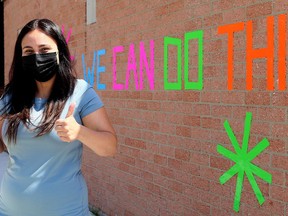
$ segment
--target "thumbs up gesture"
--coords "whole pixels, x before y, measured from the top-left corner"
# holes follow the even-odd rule
[[[76,104],[75,103],[71,103],[73,104],[70,104],[67,115],[66,115],[65,119],[58,119],[55,123],[55,129],[60,139],[65,142],[70,142],[76,140],[80,130],[80,125],[78,124],[73,116]]]

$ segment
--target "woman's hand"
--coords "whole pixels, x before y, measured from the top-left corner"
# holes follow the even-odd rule
[[[77,104],[73,103],[69,106],[68,112],[65,119],[58,119],[55,123],[55,129],[58,135],[62,141],[67,142],[71,142],[77,139],[80,129],[80,125],[78,124],[73,116],[73,114],[75,107],[75,105]]]
[[[109,120],[106,111],[104,107],[101,108],[89,114],[82,119],[83,125],[78,124],[73,116],[73,114],[75,107],[75,102],[69,106],[68,112],[65,119],[58,119],[55,124],[55,129],[58,135],[62,141],[67,142],[71,142],[77,139],[83,144],[100,156],[114,156],[117,150],[117,138],[114,129]]]

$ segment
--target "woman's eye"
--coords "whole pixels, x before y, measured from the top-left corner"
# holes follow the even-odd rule
[[[24,53],[27,55],[32,54],[33,54],[33,50],[26,50]]]
[[[41,51],[41,53],[45,53],[49,51],[49,48],[43,48],[39,51]]]

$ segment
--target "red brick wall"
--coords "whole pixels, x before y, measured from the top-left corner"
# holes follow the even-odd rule
[[[5,70],[6,76],[11,62],[17,30],[32,18],[45,17],[50,18],[60,25],[65,25],[66,32],[72,27],[72,33],[69,43],[72,54],[76,56],[78,76],[83,79],[83,73],[81,55],[85,54],[86,66],[91,68],[94,51],[105,49],[107,54],[101,57],[101,65],[106,66],[106,72],[101,74],[101,82],[106,84],[106,90],[95,89],[103,100],[112,122],[118,134],[118,154],[113,158],[100,158],[87,149],[84,151],[83,168],[89,188],[89,198],[91,205],[98,207],[110,215],[239,215],[233,211],[236,176],[222,186],[219,182],[219,177],[234,164],[217,152],[217,144],[221,144],[234,152],[223,125],[224,121],[228,120],[240,144],[242,143],[243,129],[246,111],[253,114],[249,150],[266,137],[271,145],[252,162],[273,175],[271,185],[256,177],[256,181],[266,200],[264,204],[260,206],[248,181],[245,176],[240,208],[240,215],[288,215],[288,177],[287,173],[288,157],[288,131],[287,88],[283,91],[278,91],[278,15],[288,13],[288,4],[282,0],[168,0],[164,1],[156,0],[135,1],[121,0],[97,0],[97,22],[87,26],[85,19],[86,9],[84,0],[51,0],[47,1],[31,0],[5,0]],[[203,90],[164,90],[163,74],[164,36],[175,37],[182,39],[182,57],[184,53],[184,34],[196,30],[204,30]],[[132,71],[128,90],[116,91],[112,89],[112,49],[116,46],[124,46],[124,52],[117,54],[117,83],[125,83],[129,44],[134,43],[137,66],[139,70],[139,43],[143,40],[148,59],[150,59],[149,40],[155,41],[155,89],[150,91],[145,70],[143,90],[136,91]],[[274,57],[275,90],[266,90],[266,59],[256,59],[253,64],[253,90],[246,90],[246,43],[247,21],[253,20],[253,49],[267,47],[266,21],[269,16],[274,17]],[[232,90],[227,90],[228,34],[218,34],[218,27],[244,21],[244,30],[234,33],[234,82]],[[197,80],[197,44],[190,42],[190,79]],[[176,48],[169,45],[169,81],[176,80]],[[184,75],[184,56],[182,60],[182,72]]]

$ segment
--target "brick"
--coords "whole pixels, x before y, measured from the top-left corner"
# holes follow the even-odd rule
[[[263,212],[269,213],[271,215],[284,215],[285,209],[285,204],[281,202],[279,202],[275,200],[269,199],[269,198],[266,200],[265,201],[261,207],[262,210],[263,208]]]
[[[168,167],[175,170],[181,170],[182,168],[182,160],[175,159],[171,158],[168,158]]]
[[[272,199],[274,199],[278,201],[287,202],[288,202],[287,187],[273,186],[272,184],[270,191]]]
[[[279,152],[279,153],[287,151],[286,150],[286,145],[284,140],[280,139],[269,139],[269,145],[270,143],[269,150],[269,151],[274,152]]]
[[[200,177],[193,176],[191,179],[191,185],[195,187],[205,191],[209,191],[210,187],[210,182],[207,180]]]
[[[225,0],[216,0],[218,1],[214,1],[212,6],[213,8],[213,10],[214,12],[223,11],[230,9],[233,7],[233,1]]]
[[[166,157],[159,155],[154,155],[154,163],[161,165],[166,165],[167,163],[167,157]]]
[[[286,186],[285,183],[285,175],[284,171],[273,170],[269,170],[269,172],[272,176],[272,181],[274,185],[282,186]]]
[[[210,91],[215,91],[226,90],[226,81],[221,78],[217,78],[219,79],[210,80],[212,79],[206,79],[204,83],[205,87],[206,85],[207,87],[206,89]]]
[[[217,182],[219,178],[223,173],[217,169],[216,169],[209,167],[201,166],[200,169],[200,176],[203,178],[212,180],[216,182]]]
[[[277,108],[258,108],[258,115],[260,119],[264,121],[267,121],[272,122],[270,121],[277,122],[285,122],[286,118],[286,114],[285,109]]]
[[[272,158],[272,166],[278,169],[282,169],[286,170],[288,163],[288,158],[287,156],[273,155]]]
[[[189,116],[185,115],[183,118],[183,124],[189,126],[200,126],[201,122],[201,120],[199,116]]]
[[[134,139],[128,138],[127,137],[125,141],[126,145],[133,147],[139,148],[142,149],[146,149],[146,146],[144,141]]]
[[[184,115],[179,113],[174,113],[176,114],[170,114],[167,119],[167,122],[174,124],[181,125],[183,122]]]
[[[135,165],[135,159],[131,157],[118,154],[116,157],[116,159],[130,165]]]
[[[203,22],[203,27],[213,26],[217,25],[221,25],[223,21],[223,15],[222,13],[219,13],[209,16],[204,17]]]
[[[219,66],[217,65],[218,66],[212,65],[214,66],[210,65],[212,66],[204,66],[205,76],[206,78],[221,77],[222,79],[222,75],[223,71],[228,67],[221,66]]]
[[[176,176],[174,176],[176,180],[180,182],[185,184],[190,185],[191,181],[191,176],[193,176],[189,173],[178,171],[174,171],[175,175]]]
[[[244,104],[245,98],[245,93],[243,92],[223,92],[221,95],[221,102],[227,104]]]
[[[129,170],[129,166],[127,164],[123,163],[119,163],[118,167],[116,167],[120,170],[125,171],[123,172],[128,172]]]
[[[197,201],[193,201],[191,204],[194,210],[195,208],[200,214],[205,215],[209,215],[210,213],[210,207],[209,205],[202,202]]]
[[[161,145],[159,149],[159,153],[169,157],[174,157],[175,153],[175,149],[174,147]]]
[[[167,114],[165,113],[153,113],[153,121],[160,122],[166,122],[167,116]]]
[[[205,115],[210,115],[210,105],[204,104],[196,104],[191,106],[193,106],[194,113],[200,115],[198,116]],[[209,97],[211,97],[214,95],[208,94]],[[201,96],[205,99],[206,99],[205,96],[206,95]]]
[[[227,170],[231,167],[231,163],[226,159],[221,157],[210,156],[210,167],[215,168],[217,168],[223,170]]]
[[[182,193],[184,189],[184,187],[182,183],[174,181],[175,180],[170,180],[169,182],[169,186],[168,188],[173,191],[178,193]]]
[[[170,124],[166,123],[167,124],[162,124],[160,127],[159,132],[170,134],[175,134],[176,128],[174,124]]]
[[[211,205],[212,206],[220,206],[221,204],[221,199],[219,195],[216,195],[212,193],[200,193],[200,198],[202,202],[203,200],[203,202]]]
[[[147,182],[146,185],[146,189],[150,192],[154,194],[158,194],[156,195],[160,194],[160,186],[156,185],[152,183]]]
[[[284,12],[288,10],[288,3],[284,1],[279,0],[275,0],[273,3],[273,11],[276,12],[282,12],[282,11]]]
[[[205,5],[204,1],[201,1],[202,4],[197,5],[197,7],[192,8],[194,9],[193,12],[193,16],[191,17],[201,17],[201,18],[207,14],[210,14],[212,11],[212,9],[209,3],[208,5],[207,2]],[[211,18],[208,18],[206,22],[209,20],[211,20]],[[202,24],[203,26],[203,22],[202,20]],[[206,1],[208,0],[204,0]]]
[[[212,129],[216,129],[218,130],[222,129],[222,120],[217,118],[216,118],[205,117],[201,118],[201,126],[204,128]]]
[[[216,51],[212,53],[208,53],[205,55],[204,56],[204,61],[207,65],[222,64],[227,62],[227,52],[221,51],[216,50]]]
[[[225,210],[213,207],[211,207],[211,216],[225,216],[229,213],[225,211]]]
[[[219,94],[220,93],[214,92],[201,92],[201,102],[209,102],[216,103],[220,103],[221,97]]]
[[[179,102],[178,105],[178,109],[179,113],[183,113],[188,114],[192,113],[193,109],[193,108],[190,103],[184,102]]]
[[[142,178],[146,181],[151,181],[149,182],[153,181],[153,174],[145,171],[142,171],[141,175],[141,179]]]
[[[258,108],[257,108],[250,106],[242,106],[240,107],[232,107],[232,111],[233,113],[232,117],[235,118],[239,118],[244,120],[246,116],[247,112],[251,112],[253,116],[252,117],[254,120],[256,113],[257,115]]]
[[[278,138],[287,138],[288,134],[287,132],[288,126],[287,124],[273,124],[272,127],[272,134]]]
[[[183,95],[183,93],[182,92],[178,92],[174,91],[175,92],[171,92],[168,94],[168,98],[166,98],[170,101],[175,101],[173,100],[178,101],[180,100],[181,102]]]
[[[287,107],[288,105],[288,95],[282,92],[273,92],[271,99],[271,103],[275,106],[282,106]]]
[[[267,16],[271,14],[272,12],[272,2],[269,1],[269,2],[262,3],[249,6],[248,8],[247,6],[247,18],[249,19],[261,16]]]
[[[195,197],[197,199],[201,198],[200,197],[200,193],[202,192],[204,192],[196,187],[188,186],[186,187],[185,188],[183,192],[183,194],[189,197]]]
[[[260,1],[261,3],[261,0],[243,0],[241,1],[233,0],[234,7],[238,7],[247,6],[255,4]]]
[[[181,170],[185,171],[183,172],[188,172],[193,175],[197,176],[201,175],[199,174],[200,168],[199,164],[187,162],[183,162],[182,167],[181,165]]]
[[[132,185],[129,185],[128,188],[127,188],[130,193],[138,195],[140,194],[140,189]]]
[[[189,161],[190,159],[190,152],[186,150],[182,149],[175,149],[175,159],[177,159],[185,161]]]
[[[148,162],[153,162],[154,160],[153,154],[150,153],[152,152],[144,151],[140,151],[140,159],[141,159]]]
[[[267,93],[265,92],[261,93],[263,92],[248,92],[247,94],[246,92],[245,102],[246,104],[263,105],[270,105],[270,97],[268,91]]]
[[[268,123],[261,122],[257,123],[259,122],[254,122],[252,127],[251,130],[251,134],[255,134],[265,136],[269,136],[271,135],[270,124]]]
[[[216,50],[219,51],[223,49],[222,40],[218,39],[217,40],[213,40],[209,41],[204,44],[204,48],[205,52],[215,52]]]
[[[163,102],[165,101],[161,102],[161,110],[165,112],[165,111],[168,112],[174,112],[176,109],[176,102],[165,102],[167,101]]]
[[[183,101],[192,102],[198,102],[200,99],[200,93],[198,92],[188,91],[184,91],[183,94]]]
[[[209,131],[208,129],[198,128],[200,127],[196,127],[192,129],[191,133],[191,137],[193,137],[195,139],[200,139],[201,141],[201,138],[205,137],[205,139],[209,139],[210,136]]]
[[[228,106],[218,105],[212,105],[211,108],[211,114],[212,116],[223,117],[232,117],[232,107]]]
[[[184,207],[183,212],[183,216],[190,216],[191,215],[200,216],[201,214],[190,208],[189,209],[190,206],[191,205]]]
[[[184,2],[184,6],[187,7],[195,7],[195,6],[197,7],[201,4],[205,4],[209,3],[209,0],[185,0]]]
[[[169,201],[167,206],[167,210],[175,212],[175,214],[180,215],[182,215],[183,210],[183,206],[177,202],[171,201]]]
[[[246,11],[242,8],[232,8],[234,9],[223,12],[223,22],[229,24],[233,23],[242,22],[245,20],[246,20]],[[236,42],[235,44],[237,44]]]
[[[181,136],[187,137],[191,137],[191,128],[186,126],[177,126],[176,129],[176,135]]]
[[[164,5],[160,7],[155,10],[155,14],[156,18],[158,16],[162,16],[178,10],[182,8],[183,8],[184,4],[184,2],[182,1],[176,1],[178,2],[173,2],[169,4]]]
[[[184,31],[187,32],[193,31],[199,29],[203,28],[202,27],[202,19],[200,18],[196,18],[194,19],[190,19],[185,22],[184,23]],[[194,13],[194,10],[191,10],[189,7],[187,10],[186,8],[184,13],[188,15],[189,17],[193,17]],[[189,15],[189,13],[191,14],[193,15]]]
[[[156,133],[158,134],[154,134],[154,138],[153,141],[160,144],[166,144],[167,142],[167,135],[165,134],[160,134]]]

